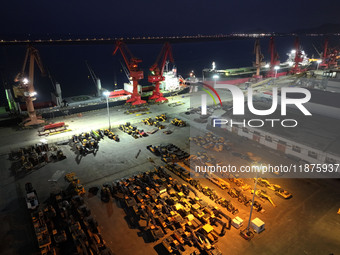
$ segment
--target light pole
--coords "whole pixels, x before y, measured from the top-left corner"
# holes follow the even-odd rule
[[[316,70],[320,69],[319,68],[319,64],[323,61],[319,59],[318,61],[317,59],[317,69]]]
[[[274,66],[275,74],[275,78],[277,78],[277,73],[280,68],[279,66]]]
[[[249,232],[251,220],[253,208],[255,197],[256,189],[258,178],[258,172],[256,172],[255,183],[254,188],[254,192],[253,194],[251,208],[249,218],[247,228],[247,233]]]
[[[109,126],[109,130],[111,130],[110,116],[109,111],[109,105],[108,100],[110,93],[109,91],[106,91],[102,94],[106,97],[107,105],[107,110],[108,116]]]
[[[214,76],[213,74],[214,84],[214,89],[216,86],[216,81],[219,77],[219,75],[215,74]]]

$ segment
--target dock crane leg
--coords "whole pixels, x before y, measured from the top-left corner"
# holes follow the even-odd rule
[[[155,85],[155,89],[154,87],[153,93],[149,98],[149,100],[155,100],[155,102],[162,102],[167,100],[167,98],[163,97],[163,95],[160,91],[159,85],[160,87],[160,82],[156,82]]]
[[[165,77],[163,76],[164,68],[165,67],[167,58],[169,58],[170,62],[174,63],[171,46],[167,41],[163,46],[160,53],[157,58],[154,64],[150,67],[151,75],[148,76],[148,81],[154,84],[154,88],[153,93],[149,98],[149,100],[153,100],[156,102],[160,102],[167,101],[167,100],[160,91],[160,83],[165,80]]]

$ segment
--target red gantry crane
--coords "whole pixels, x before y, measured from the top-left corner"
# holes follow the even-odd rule
[[[302,70],[299,65],[303,61],[302,52],[300,46],[299,39],[300,38],[296,37],[294,45],[295,45],[295,52],[294,65],[290,71],[291,74],[297,74],[302,72],[306,70]]]
[[[14,90],[16,96],[21,96],[25,100],[28,114],[28,118],[24,122],[24,126],[36,125],[41,124],[45,122],[41,117],[42,116],[37,116],[34,108],[33,101],[36,100],[36,92],[33,85],[34,79],[34,64],[36,63],[41,71],[42,75],[45,75],[45,71],[42,64],[38,50],[31,46],[28,46],[23,66],[21,71],[16,77],[14,81],[20,83]],[[28,79],[25,75],[26,66],[29,60],[29,74]]]
[[[155,102],[160,102],[167,101],[167,100],[160,91],[160,83],[166,79],[163,75],[164,69],[166,64],[166,60],[169,58],[170,62],[174,64],[174,60],[173,58],[171,45],[167,42],[163,45],[163,47],[154,64],[150,67],[151,75],[148,76],[148,81],[154,84],[155,86],[153,92],[153,94],[148,98],[151,100],[155,100]]]
[[[253,77],[258,79],[263,77],[260,74],[262,61],[264,57],[262,53],[261,52],[261,48],[259,39],[256,39],[254,47],[254,53],[256,57],[255,63],[256,71],[256,75],[253,76]]]
[[[324,68],[325,69],[334,68],[338,67],[337,66],[338,50],[329,48],[328,44],[328,40],[326,37],[324,44],[324,48],[322,57],[322,61],[319,66]]]
[[[132,105],[137,105],[144,104],[147,102],[143,100],[142,101],[141,96],[138,92],[138,84],[139,80],[143,79],[144,77],[143,71],[139,69],[138,64],[142,62],[142,60],[135,57],[132,54],[123,41],[117,41],[116,43],[116,47],[113,53],[114,56],[116,54],[119,49],[120,51],[128,68],[133,84],[133,91],[131,96],[132,97],[125,102],[130,103],[132,103]]]
[[[280,62],[279,60],[279,56],[275,48],[275,44],[274,37],[270,37],[270,40],[269,49],[271,57],[270,64],[270,70],[267,75],[269,77],[275,77],[276,75],[277,70],[275,70],[276,66],[279,66]]]

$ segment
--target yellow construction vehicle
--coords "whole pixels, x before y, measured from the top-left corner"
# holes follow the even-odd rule
[[[166,114],[162,114],[157,116],[154,118],[158,121],[159,121],[163,122],[167,120],[167,118]]]
[[[211,243],[213,244],[217,242],[218,238],[218,234],[215,232],[213,227],[209,224],[205,224],[201,229],[201,231],[200,231],[210,242]]]
[[[146,125],[152,126],[154,123],[154,122],[151,117],[149,117],[147,118],[142,120],[142,122]]]
[[[77,183],[79,183],[79,181],[76,177],[76,174],[73,172],[71,172],[65,175],[65,180],[71,183],[77,180]]]
[[[176,118],[174,118],[171,122],[171,124],[176,125],[174,126],[185,127],[186,126],[186,122],[180,119]]]

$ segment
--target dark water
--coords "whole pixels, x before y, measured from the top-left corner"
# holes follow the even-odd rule
[[[113,56],[114,45],[81,45],[79,46],[38,46],[42,61],[46,69],[48,69],[52,77],[61,84],[63,96],[69,96],[83,94],[93,94],[95,91],[95,87],[92,81],[89,77],[89,72],[85,63],[86,59],[101,81],[104,88],[111,90],[115,89],[114,85],[116,80],[118,84],[117,88],[122,88],[127,79],[121,68],[120,60],[123,61],[120,54]],[[243,40],[236,40],[216,42],[181,43],[172,45],[175,62],[179,74],[187,78],[191,70],[195,71],[196,76],[201,76],[201,72],[203,68],[211,67],[211,63],[215,60],[217,69],[222,69],[246,66],[251,66],[255,58],[253,51],[254,40],[248,39]],[[24,59],[25,51],[25,46],[8,46],[0,48],[0,64],[4,78],[10,83],[21,68]],[[148,84],[147,79],[148,69],[155,61],[161,49],[162,45],[149,45],[129,45],[129,48],[133,54],[144,61],[139,65],[144,71],[145,79],[140,82],[144,85]],[[35,87],[39,96],[37,101],[46,101],[50,100],[50,91],[52,91],[52,85],[49,77],[43,77],[36,71]],[[313,43],[322,52],[324,38],[318,37],[302,37],[299,41],[309,57],[313,55],[317,58],[317,54],[313,47]],[[286,55],[294,46],[295,37],[282,37],[276,39],[276,47],[280,56],[281,62],[286,61],[287,57]],[[269,39],[261,39],[261,48],[267,62],[270,56],[268,51]],[[332,38],[329,45],[335,45],[339,43],[339,38]]]

